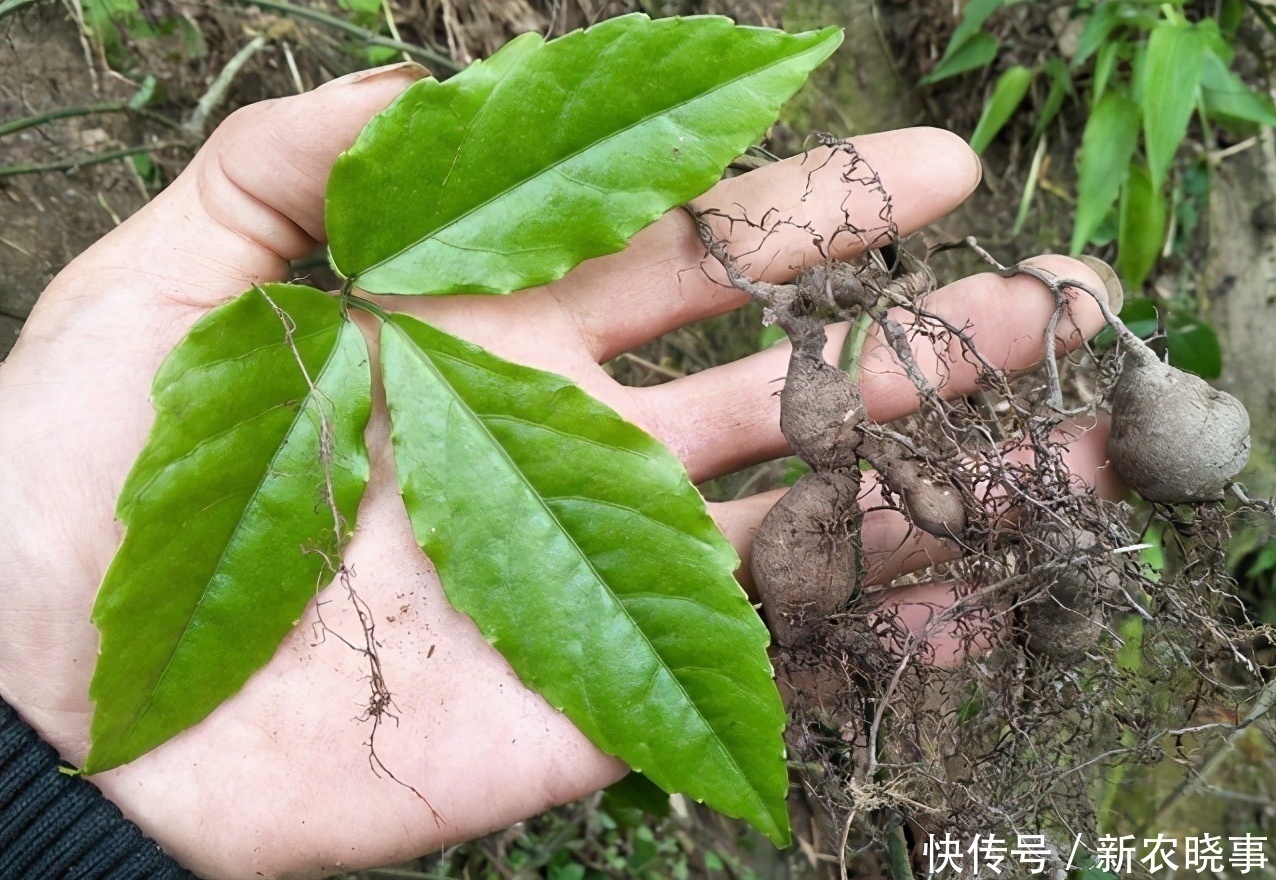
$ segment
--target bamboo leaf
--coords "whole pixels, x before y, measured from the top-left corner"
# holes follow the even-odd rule
[[[993,61],[996,57],[999,46],[998,41],[989,34],[977,33],[968,39],[949,56],[940,62],[933,71],[919,81],[921,85],[930,85],[945,79],[985,66]]]
[[[1002,7],[1019,0],[970,0],[965,7],[960,20],[935,68],[920,83],[926,85],[986,64],[996,56],[997,41],[989,35],[981,33],[982,26],[992,14]],[[986,54],[987,59],[972,63]],[[987,52],[991,44],[991,55]]]
[[[1127,98],[1112,90],[1094,107],[1083,134],[1079,165],[1078,198],[1071,248],[1073,255],[1080,253],[1100,225],[1116,200],[1136,146],[1139,122],[1138,108]]]
[[[1103,2],[1089,12],[1077,43],[1077,48],[1071,62],[1072,68],[1079,68],[1103,46],[1111,43],[1110,36],[1120,23],[1120,4],[1115,2]]]
[[[1204,55],[1201,82],[1202,95],[1206,112],[1212,120],[1221,118],[1272,126],[1276,125],[1276,109],[1270,96],[1251,89],[1234,73],[1228,69],[1224,61],[1211,51]]]
[[[1059,112],[1067,95],[1074,92],[1069,68],[1059,57],[1048,59],[1044,67],[1044,73],[1050,78],[1050,87],[1034,128],[1033,137],[1040,137]]]
[[[669,793],[680,792],[754,824],[779,845],[788,839],[783,731],[784,715],[766,652],[768,633],[732,575],[739,559],[712,522],[680,463],[661,445],[562,377],[510,363],[415,320],[398,314],[382,325],[381,359],[401,489],[417,540],[435,565],[452,605],[469,615],[525,682],[563,712],[600,748],[621,758]]]
[[[442,83],[429,78],[416,83],[367,125],[354,146],[339,158],[328,182],[326,220],[333,266],[365,291],[398,294],[503,293],[557,279],[586,259],[617,251],[639,230],[673,207],[700,195],[718,180],[724,167],[759,138],[814,68],[840,44],[841,32],[834,28],[797,35],[759,28],[736,27],[729,19],[711,16],[657,20],[633,13],[546,43],[534,32],[517,37],[492,56]]]
[[[1159,188],[1164,184],[1168,170],[1186,133],[1189,120],[1196,105],[1198,88],[1202,72],[1205,43],[1201,33],[1192,25],[1162,23],[1152,30],[1141,65],[1139,78],[1142,84],[1141,101],[1148,167],[1153,186]]]
[[[1165,239],[1167,216],[1166,200],[1160,189],[1154,187],[1148,170],[1138,165],[1131,165],[1121,194],[1117,260],[1114,267],[1121,276],[1127,290],[1134,292],[1140,289],[1157,260]]]
[[[1097,106],[1107,94],[1107,89],[1118,61],[1127,47],[1118,41],[1112,41],[1101,46],[1096,56],[1090,102],[1091,106]]]
[[[970,146],[977,154],[981,154],[1009,120],[1022,101],[1033,79],[1034,71],[1022,66],[1015,66],[1004,72],[999,78],[970,139]]]
[[[369,475],[363,434],[370,412],[370,373],[364,339],[333,298],[309,287],[273,284],[253,289],[202,318],[162,364],[153,384],[156,423],[121,492],[116,515],[126,527],[125,537],[104,579],[92,614],[103,638],[90,694],[96,705],[85,772],[97,773],[130,761],[204,718],[267,662],[318,589],[333,576],[331,563],[353,531],[357,508]]]

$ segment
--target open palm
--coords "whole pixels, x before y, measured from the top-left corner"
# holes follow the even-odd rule
[[[92,779],[127,815],[191,870],[211,876],[315,875],[402,859],[487,832],[603,787],[627,772],[620,762],[597,751],[566,719],[525,688],[467,618],[450,609],[432,567],[415,545],[393,475],[384,402],[378,395],[369,431],[372,477],[345,560],[371,613],[396,717],[377,731],[377,756],[394,775],[427,797],[437,816],[410,790],[373,771],[369,759],[367,660],[321,628],[353,638],[362,632],[354,607],[340,585],[324,592],[264,669],[207,720],[130,764]],[[288,279],[290,263],[323,243],[323,191],[331,164],[367,121],[416,75],[402,68],[349,76],[309,94],[247,107],[225,122],[187,169],[160,197],[68,266],[46,290],[0,376],[0,566],[0,695],[71,763],[85,759],[91,707],[87,695],[99,641],[89,615],[99,582],[121,539],[114,502],[152,423],[150,381],[163,358],[201,314],[258,282]],[[739,292],[716,281],[688,216],[674,211],[635,237],[625,252],[586,263],[560,282],[509,296],[400,300],[391,304],[511,359],[566,375],[672,448],[697,482],[784,454],[776,392],[788,355],[782,347],[650,389],[618,386],[598,364],[677,327],[742,305]],[[756,217],[770,209],[797,222],[762,242],[731,234],[752,271],[778,281],[821,257],[798,225],[833,228],[842,221],[847,195],[835,164],[807,198],[809,167],[795,160],[719,184],[699,204]],[[917,129],[860,138],[856,145],[893,195],[894,219],[904,234],[941,217],[968,196],[979,180],[978,162],[963,143],[943,131]],[[1030,279],[983,275],[936,292],[931,307],[959,325],[969,322],[985,356],[1011,370],[1039,361],[1053,300]],[[864,539],[876,584],[953,555],[955,547],[912,533],[901,516],[882,509],[866,517]],[[864,392],[871,417],[897,419],[916,406],[915,392],[884,346],[865,349]],[[741,555],[776,493],[710,507]],[[1078,431],[1072,458],[1078,477],[1094,483],[1102,472],[1103,430]],[[926,348],[916,355],[951,395],[972,391],[976,375]],[[1094,304],[1080,300],[1059,332],[1073,346],[1103,325]],[[924,616],[945,593],[942,584],[900,591],[893,599]],[[1089,269],[1059,257],[1041,263],[1102,289]],[[867,221],[882,208],[869,200],[848,209]]]

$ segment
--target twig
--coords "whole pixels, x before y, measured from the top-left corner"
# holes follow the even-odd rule
[[[401,37],[394,19],[393,11],[389,0],[381,0],[383,14],[391,37],[397,41],[401,41]],[[402,52],[404,61],[410,61],[411,59],[407,52]]]
[[[147,152],[157,151],[176,146],[184,146],[183,142],[161,142],[153,144],[135,146],[88,156],[77,157],[46,163],[27,163],[0,167],[0,178],[25,174],[70,170],[107,162]]]
[[[224,99],[233,80],[254,54],[266,45],[266,37],[258,35],[238,51],[227,63],[201,98],[183,126],[183,130],[194,136],[202,136],[209,116]]]
[[[656,363],[630,352],[624,352],[621,356],[630,362],[634,364],[671,379],[679,379],[685,377],[685,373]]]
[[[1239,739],[1247,729],[1269,712],[1276,704],[1276,680],[1272,680],[1260,691],[1252,709],[1245,717],[1229,734],[1224,742],[1203,764],[1200,770],[1180,780],[1173,790],[1161,801],[1152,817],[1142,827],[1139,833],[1159,822],[1174,803],[1182,796],[1189,793],[1196,785],[1204,783],[1230,753]]]
[[[295,5],[279,0],[230,0],[241,6],[254,5],[264,9],[311,20],[346,32],[361,39],[370,44],[388,47],[405,53],[454,74],[463,68],[460,64],[430,49],[383,36],[353,23],[315,9]]]
[[[857,813],[853,808],[849,813],[843,827],[841,835],[838,853],[838,860],[840,875],[840,880],[849,880],[846,864],[846,850],[848,843],[850,829]]]

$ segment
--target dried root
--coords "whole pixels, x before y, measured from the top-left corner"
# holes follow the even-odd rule
[[[745,218],[694,215],[704,246],[732,284],[764,305],[765,320],[784,329],[793,347],[781,400],[781,428],[792,449],[813,469],[768,514],[755,536],[752,565],[766,618],[775,636],[777,679],[792,717],[788,737],[802,790],[817,810],[825,856],[844,866],[867,836],[897,860],[924,834],[1042,833],[1066,855],[1071,838],[1054,840],[1052,828],[1093,835],[1095,817],[1087,795],[1092,772],[1118,761],[1147,761],[1188,727],[1202,750],[1237,727],[1227,719],[1266,673],[1258,653],[1276,634],[1251,622],[1227,586],[1226,547],[1235,510],[1220,502],[1248,455],[1248,419],[1237,401],[1161,363],[1119,323],[1120,284],[1104,263],[1092,263],[1107,287],[1103,293],[1029,265],[1002,266],[971,239],[953,246],[970,247],[1003,276],[1026,275],[1046,286],[1057,307],[1046,331],[1046,362],[1040,374],[1012,377],[981,354],[968,328],[954,325],[926,307],[936,279],[924,262],[899,246],[882,182],[845,141],[821,139],[845,164],[840,179],[854,194],[882,199],[879,229],[857,229],[848,219],[830,236],[811,236],[824,255],[839,236],[855,236],[864,254],[851,262],[829,258],[784,285],[753,280],[714,231],[713,220],[763,227]],[[965,555],[939,573],[952,595],[918,619],[865,588],[861,473],[864,461],[880,473],[883,504]],[[1092,416],[1107,398],[1112,408],[1111,462],[1153,508],[1103,501],[1075,481],[1066,466],[1059,428],[1066,415]],[[1056,331],[1078,294],[1093,298],[1119,335],[1118,355],[1106,358],[1096,394],[1073,390],[1055,352]],[[869,421],[857,382],[863,345],[871,330],[915,387],[920,405],[906,430]],[[947,401],[937,387],[956,356],[979,375],[980,395]],[[1140,557],[1152,519],[1175,549],[1165,568],[1152,573]],[[842,365],[825,360],[826,324],[841,320],[852,324]],[[1141,632],[1137,675],[1114,662],[1134,621]],[[941,374],[929,377],[912,353],[919,344],[935,347]],[[1233,487],[1247,514],[1272,514]]]

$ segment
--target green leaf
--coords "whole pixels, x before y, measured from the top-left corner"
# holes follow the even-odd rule
[[[682,792],[730,816],[745,818],[782,846],[790,837],[785,807],[784,714],[765,649],[769,635],[733,575],[739,559],[714,525],[681,464],[664,447],[562,377],[503,361],[482,349],[407,317],[397,314],[382,326],[381,355],[398,476],[416,538],[436,567],[451,604],[470,616],[523,680],[561,710],[601,749],[619,757],[668,792]]]
[[[1207,380],[1219,378],[1222,366],[1222,348],[1216,333],[1212,326],[1192,316],[1172,315],[1166,329],[1166,348],[1171,364],[1185,371],[1193,373]]]
[[[995,57],[997,44],[991,36],[981,33],[981,29],[989,17],[1000,8],[1018,0],[971,0],[966,5],[961,19],[934,70],[920,81],[923,86],[988,63]],[[978,58],[987,53],[988,41],[991,41],[992,51],[985,60],[965,66],[971,58]]]
[[[766,326],[759,331],[758,340],[758,347],[759,351],[769,348],[781,341],[787,338],[787,336],[782,328],[775,324]]]
[[[1106,94],[1092,110],[1083,135],[1079,162],[1078,199],[1071,248],[1073,255],[1080,253],[1100,225],[1116,200],[1137,142],[1139,118],[1136,106],[1121,94],[1113,91]]]
[[[602,805],[605,809],[620,810],[638,810],[655,817],[667,817],[670,812],[669,795],[654,784],[641,773],[632,772],[605,790]]]
[[[1071,62],[1073,68],[1079,68],[1104,45],[1111,45],[1110,36],[1115,28],[1121,23],[1119,15],[1121,4],[1114,2],[1102,2],[1088,14],[1077,44],[1077,48]]]
[[[1213,327],[1202,321],[1190,310],[1172,308],[1165,311],[1164,345],[1171,364],[1180,369],[1194,373],[1206,379],[1215,379],[1221,374],[1222,362],[1221,344]],[[1127,297],[1120,315],[1122,321],[1133,334],[1144,340],[1152,340],[1161,331],[1156,301],[1145,297]],[[1116,337],[1108,327],[1095,338],[1096,345],[1107,346],[1115,343]]]
[[[737,27],[728,19],[711,16],[652,20],[632,13],[546,43],[532,32],[513,39],[487,61],[475,63],[442,84],[430,78],[416,83],[366,126],[354,146],[337,160],[328,184],[326,219],[333,265],[365,291],[398,294],[503,293],[555,280],[586,259],[621,250],[631,236],[670,209],[703,193],[719,180],[722,170],[765,132],[783,104],[842,41],[838,28],[796,35],[766,29]]]
[[[1052,57],[1046,63],[1043,70],[1050,80],[1050,87],[1034,128],[1033,137],[1039,137],[1058,114],[1067,95],[1073,92],[1071,74],[1066,64],[1059,57]]]
[[[1167,216],[1167,205],[1162,191],[1154,186],[1149,171],[1138,165],[1131,165],[1121,194],[1117,260],[1114,267],[1122,279],[1127,291],[1139,291],[1159,256],[1165,239]]]
[[[1159,188],[1163,185],[1169,168],[1187,131],[1187,126],[1197,101],[1197,94],[1202,72],[1205,41],[1200,31],[1188,24],[1173,24],[1163,23],[1154,28],[1149,37],[1140,72],[1142,87],[1141,99],[1147,158],[1153,186]]]
[[[919,81],[920,85],[929,85],[966,72],[983,67],[992,62],[996,57],[999,47],[998,41],[990,35],[983,33],[977,33],[968,39],[950,56],[941,61],[934,70]]]
[[[1015,66],[1005,71],[999,78],[970,139],[970,146],[977,154],[981,154],[1014,113],[1022,101],[1033,79],[1034,71],[1022,66]]]
[[[1212,120],[1220,117],[1271,126],[1276,125],[1276,108],[1269,96],[1251,89],[1235,74],[1228,69],[1224,61],[1211,51],[1204,55],[1201,82],[1202,95],[1206,112]]]
[[[1096,56],[1094,73],[1092,81],[1091,106],[1097,106],[1106,95],[1108,86],[1117,63],[1126,47],[1119,41],[1102,44]]]
[[[201,720],[267,662],[320,586],[332,578],[331,564],[351,534],[369,470],[363,434],[370,412],[370,373],[364,338],[333,298],[309,287],[270,284],[252,290],[204,316],[165,360],[152,385],[157,420],[121,492],[116,515],[126,527],[125,538],[107,572],[92,614],[103,641],[89,695],[96,702],[85,772],[96,773],[126,763]]]

